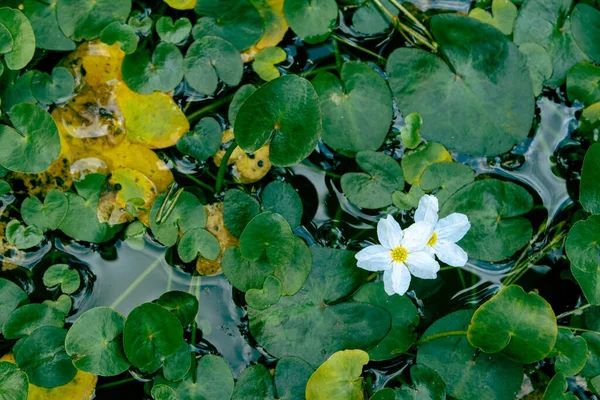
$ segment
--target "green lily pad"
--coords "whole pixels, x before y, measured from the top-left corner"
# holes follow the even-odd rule
[[[391,388],[386,388],[379,390],[372,395],[369,399],[370,400],[396,400],[398,399],[397,394],[395,390]]]
[[[281,215],[271,212],[266,211],[258,215],[251,220],[245,228],[240,237],[240,248],[242,256],[248,260],[253,261],[257,261],[264,252],[268,260],[273,266],[279,266],[287,264],[293,258],[294,236],[289,224]]]
[[[600,62],[600,43],[598,43],[598,38],[600,35],[600,11],[599,11],[590,5],[583,3],[575,6],[571,16],[571,24],[572,32],[576,42],[586,55],[596,62]]]
[[[398,400],[422,399],[441,400],[446,399],[446,395],[445,384],[439,375],[432,369],[424,365],[416,364],[410,368],[410,375],[412,383],[412,386],[404,385],[396,391]]]
[[[586,364],[582,370],[580,371],[580,375],[586,377],[595,377],[600,375],[600,334],[596,332],[585,332],[580,336],[585,339],[588,349],[588,355]]]
[[[405,154],[401,161],[402,170],[407,183],[412,185],[419,184],[421,177],[426,169],[430,166],[436,163],[448,162],[452,162],[452,157],[445,147],[435,142],[430,142],[423,144],[413,151]]]
[[[260,78],[266,81],[270,81],[281,76],[281,72],[274,65],[281,63],[287,59],[287,53],[282,49],[278,47],[269,47],[262,50],[254,57],[253,68]]]
[[[437,197],[439,204],[442,205],[458,190],[474,181],[475,173],[473,169],[467,165],[459,163],[444,162],[430,165],[423,173],[420,180],[420,186],[423,190],[433,194]]]
[[[0,8],[0,25],[3,25],[10,33],[13,39],[13,44],[11,50],[4,54],[4,61],[7,67],[12,70],[19,70],[24,68],[32,59],[35,52],[36,44],[36,39],[32,25],[25,15],[20,11],[16,9],[5,7]]]
[[[12,192],[12,189],[10,184],[4,180],[0,180],[0,195],[8,194],[8,193]]]
[[[500,353],[491,355],[483,353],[470,345],[466,336],[451,336],[429,341],[419,346],[417,354],[417,363],[425,365],[435,371],[445,383],[447,394],[455,398],[468,400],[487,399],[491,400],[514,399],[519,392],[523,381],[523,367]],[[466,330],[471,320],[472,311],[466,310],[461,310],[448,315],[434,322],[423,334],[423,338],[448,331]]]
[[[580,202],[583,208],[588,212],[592,214],[600,214],[600,182],[598,182],[598,176],[600,165],[600,144],[594,143],[588,150],[585,156],[581,173],[580,192]]]
[[[76,269],[72,269],[66,264],[55,264],[46,270],[43,276],[43,282],[46,287],[51,288],[60,285],[61,287],[61,291],[65,294],[71,294],[78,290],[81,282],[79,274]]]
[[[355,253],[349,251],[312,247],[313,265],[309,276],[301,290],[292,296],[284,296],[274,305],[264,310],[248,309],[251,334],[266,351],[275,357],[294,356],[301,358],[315,368],[337,351],[347,349],[357,349],[368,350],[380,342],[390,329],[390,317],[388,312],[378,307],[358,302],[340,301],[352,294],[365,279],[367,272],[356,267]]]
[[[533,92],[536,97],[541,94],[544,84],[552,77],[553,71],[553,66],[551,57],[547,50],[535,43],[524,43],[519,46],[519,49],[525,58],[527,67],[529,71],[533,87]]]
[[[498,29],[505,35],[509,35],[512,34],[514,22],[517,16],[517,7],[509,0],[493,0],[491,8],[491,14],[480,8],[475,8],[469,12],[469,17],[474,18],[480,21],[491,25]]]
[[[228,113],[228,119],[231,126],[234,126],[237,115],[241,106],[246,99],[257,89],[254,85],[250,84],[245,84],[238,89],[235,94],[229,106]]]
[[[100,34],[100,40],[104,43],[111,45],[117,43],[122,51],[126,54],[132,54],[137,50],[138,44],[138,39],[134,30],[130,25],[119,22],[113,22],[102,30]]]
[[[589,134],[594,132],[600,125],[600,103],[596,103],[583,110],[579,122],[579,132],[583,134]]]
[[[28,396],[28,387],[29,383],[27,374],[19,369],[15,364],[7,362],[0,362],[0,382],[2,382],[0,389],[0,398],[8,400],[27,400]]]
[[[222,38],[229,42],[240,51],[247,49],[257,42],[262,37],[264,30],[264,22],[259,12],[249,0],[198,0],[195,10],[200,17],[192,32],[195,39],[199,39],[206,36],[217,36]]]
[[[39,328],[46,326],[61,328],[64,326],[64,321],[65,315],[57,310],[45,304],[37,304],[27,304],[20,307],[13,311],[7,318],[2,328],[2,333],[6,339],[16,339],[30,335]]]
[[[28,249],[37,246],[43,240],[44,236],[43,231],[35,226],[23,226],[18,220],[12,220],[7,224],[5,229],[6,239],[18,249]]]
[[[273,380],[269,371],[265,366],[259,364],[257,365],[252,365],[244,369],[237,380],[233,393],[232,400],[244,400],[254,398],[264,400],[275,400],[275,389],[273,384]]]
[[[32,25],[36,40],[36,46],[41,49],[59,51],[70,51],[75,50],[76,46],[74,41],[67,37],[59,28],[56,11],[58,0],[49,0],[42,2],[35,0],[23,0],[23,12]]]
[[[220,147],[222,135],[222,129],[220,124],[213,118],[208,117],[203,119],[195,126],[194,130],[183,135],[177,142],[177,149],[183,153],[191,156],[201,161],[204,161],[216,154]]]
[[[190,345],[184,340],[182,340],[179,350],[173,354],[165,358],[163,368],[163,376],[170,381],[176,382],[184,378],[188,373],[191,367],[192,361],[192,355],[190,351]]]
[[[412,185],[408,193],[397,191],[392,194],[392,199],[393,205],[402,211],[405,210],[411,210],[418,207],[418,204],[421,198],[425,193],[419,185]]]
[[[526,245],[532,237],[532,227],[530,221],[522,217],[533,208],[533,198],[525,189],[514,183],[491,179],[487,179],[469,184],[458,191],[448,200],[443,205],[440,216],[444,217],[455,212],[466,214],[471,224],[471,228],[459,244],[469,255],[469,257],[491,262],[501,261],[511,256]]]
[[[192,323],[198,313],[199,306],[198,299],[194,296],[188,293],[180,291],[169,291],[160,296],[156,302],[174,314],[179,320],[184,328]]]
[[[568,388],[568,384],[565,376],[561,371],[552,378],[547,387],[541,400],[577,400],[577,396],[570,392],[567,392]]]
[[[361,350],[343,350],[335,353],[316,370],[311,376],[307,384],[306,391],[306,396],[307,400],[323,400],[336,399],[359,400],[363,400],[363,380],[361,377],[363,366],[369,362],[369,357],[367,353]]]
[[[48,300],[44,300],[43,303],[57,310],[67,316],[70,312],[73,304],[71,297],[65,294],[61,294],[56,301]]]
[[[253,93],[244,101],[236,117],[234,129],[235,137],[240,147],[248,153],[254,152],[270,141],[270,151],[269,156],[273,165],[282,167],[297,164],[305,158],[313,151],[322,132],[322,120],[318,97],[312,85],[306,80],[294,75],[287,75],[268,82]]]
[[[363,208],[372,209],[382,208],[392,204],[392,195],[395,191],[402,190],[404,186],[404,179],[402,171],[397,161],[391,157],[384,154],[371,151],[361,151],[356,156],[356,161],[359,166],[364,172],[362,173],[347,173],[342,176],[341,183],[342,189],[345,195],[350,201]]]
[[[205,95],[211,95],[216,91],[219,80],[230,86],[236,86],[240,83],[243,73],[243,64],[238,50],[230,43],[222,38],[209,36],[200,38],[197,40],[188,48],[184,62],[184,70],[186,80],[193,89]]]
[[[389,82],[401,112],[405,115],[414,112],[419,113],[426,122],[421,131],[422,136],[427,140],[441,143],[449,149],[475,155],[495,155],[506,152],[528,136],[534,116],[534,98],[531,82],[524,58],[515,45],[496,29],[475,19],[453,14],[435,15],[431,20],[431,31],[448,63],[439,56],[426,51],[413,48],[401,48],[394,51],[389,57],[386,69],[389,75]]]
[[[580,372],[585,366],[587,359],[587,346],[586,342],[582,337],[576,336],[568,329],[564,328],[559,328],[556,343],[554,348],[549,356],[552,357],[556,357],[554,368],[557,373],[561,372],[568,376],[573,376]]]
[[[278,302],[281,296],[283,288],[281,281],[274,276],[271,275],[266,278],[261,289],[250,289],[246,292],[245,299],[249,307],[259,310],[265,310]]]
[[[220,357],[213,355],[205,355],[199,360],[195,370],[195,374],[193,374],[194,368],[190,369],[190,374],[184,379],[178,382],[170,382],[159,376],[155,380],[155,385],[159,384],[163,384],[173,388],[179,400],[193,400],[197,399],[216,400],[230,399],[233,393],[234,387],[234,381],[231,370],[226,362]]]
[[[58,327],[44,326],[35,331],[21,342],[15,351],[15,360],[20,369],[26,373],[31,384],[47,388],[52,388],[64,385],[71,381],[75,377],[77,370],[73,365],[71,357],[66,354],[65,347],[65,339],[67,331]]]
[[[135,32],[140,35],[144,37],[148,36],[152,30],[154,23],[151,17],[142,12],[138,10],[134,10],[130,15],[127,21],[127,24],[132,27]]]
[[[9,113],[13,128],[0,124],[0,164],[7,169],[18,172],[37,173],[47,170],[60,154],[61,146],[57,127],[49,113],[37,105],[26,103],[22,103],[12,107]]]
[[[64,193],[56,189],[52,189],[47,193],[43,204],[36,196],[31,196],[25,199],[21,205],[21,215],[24,221],[28,225],[33,225],[45,232],[51,230],[57,229],[65,218],[68,211],[68,200]]]
[[[545,48],[548,52],[553,64],[553,75],[546,83],[552,87],[556,87],[564,83],[568,70],[574,65],[581,61],[585,61],[587,57],[577,44],[573,36],[571,19],[568,15],[572,7],[572,0],[527,0],[520,9],[514,27],[514,42],[518,45],[525,43],[535,43]]]
[[[177,394],[174,389],[164,384],[159,384],[153,386],[151,390],[151,395],[154,400],[179,400],[179,396]]]
[[[417,337],[415,329],[419,322],[419,316],[416,308],[408,297],[404,296],[389,296],[384,292],[383,282],[374,282],[363,285],[353,296],[353,300],[377,306],[386,310],[391,314],[391,329],[383,339],[374,347],[368,351],[369,357],[372,361],[381,361],[390,359],[396,357],[398,353],[404,352],[412,346]]]
[[[541,360],[548,356],[554,347],[557,338],[558,330],[555,316],[550,305],[540,296],[533,292],[527,293],[519,286],[511,285],[504,288],[485,303],[475,312],[468,330],[468,339],[471,344],[487,353],[496,353],[501,351],[514,361],[524,364],[530,364]]]
[[[291,228],[294,229],[299,226],[302,217],[303,211],[302,201],[299,195],[291,185],[280,181],[273,181],[265,187],[261,194],[261,199],[264,210],[273,212],[283,216],[290,225]]]
[[[76,41],[87,40],[91,40],[99,37],[103,29],[114,22],[124,22],[131,12],[132,4],[132,0],[124,0],[116,2],[112,0],[58,0],[57,5],[57,15],[58,23],[62,32],[67,36]]]
[[[381,10],[373,1],[365,1],[363,5],[356,10],[352,17],[352,27],[360,33],[370,35],[381,33],[390,28],[392,22],[386,13]],[[381,3],[392,15],[397,16],[399,11],[389,0],[380,0]]]
[[[314,371],[312,367],[302,359],[295,357],[283,357],[278,362],[275,371],[274,379],[278,396],[280,400],[305,400],[305,390],[307,382]]]
[[[281,295],[288,296],[293,295],[300,290],[309,275],[312,265],[312,260],[311,251],[301,238],[296,237],[294,245],[294,253],[292,258],[289,263],[279,266],[275,266],[274,275],[282,284],[282,291]]]
[[[32,71],[28,71],[21,75],[15,80],[8,83],[6,89],[2,95],[2,110],[8,113],[12,107],[20,103],[26,103],[37,104],[37,100],[33,95],[31,89],[31,81],[36,72],[33,69]]]
[[[400,133],[401,139],[404,145],[409,149],[414,149],[421,143],[422,139],[420,132],[423,122],[421,116],[417,113],[411,113],[404,118],[404,125],[401,129]]]
[[[567,77],[567,93],[570,101],[580,100],[587,106],[589,106],[600,101],[600,67],[588,62],[581,62],[572,67],[569,71]]]
[[[176,316],[160,305],[149,303],[145,303],[133,309],[125,322],[123,333],[123,339],[125,355],[132,365],[148,372],[154,372],[160,368],[164,359],[179,350],[183,334],[182,326]]]
[[[168,92],[176,88],[182,80],[184,75],[183,67],[184,65],[184,58],[177,46],[170,43],[160,43],[154,50],[152,55],[144,48],[140,47],[132,54],[125,56],[122,66],[122,71],[123,79],[129,88],[141,94],[149,94],[156,91]]]
[[[14,41],[12,35],[8,29],[4,25],[0,24],[0,54],[8,53],[13,49]],[[3,63],[1,68],[3,73],[4,69],[4,66]],[[2,75],[0,72],[0,76]]]
[[[313,44],[321,42],[328,38],[330,34],[333,30],[338,16],[338,9],[335,0],[286,0],[284,3],[284,14],[292,30],[306,43]]]
[[[202,228],[194,228],[185,232],[178,243],[177,248],[178,254],[182,261],[189,263],[197,259],[199,255],[209,260],[215,260],[219,257],[221,250],[219,243],[213,234]]]
[[[123,328],[126,320],[121,314],[107,307],[96,307],[82,314],[74,323],[69,330],[65,340],[66,352],[74,359],[73,363],[79,370],[102,376],[111,376],[118,375],[128,370],[131,365],[125,355],[123,345]]]
[[[312,84],[319,96],[323,118],[323,141],[337,151],[351,153],[367,150],[377,150],[382,144],[390,128],[393,116],[392,97],[391,92],[385,80],[372,68],[367,63],[353,62],[345,62],[340,72],[340,78],[329,72],[322,72],[313,80]]]
[[[600,305],[600,263],[598,257],[600,238],[600,215],[593,215],[586,220],[576,222],[569,232],[565,246],[566,253],[571,263],[571,272],[580,286],[587,300],[594,305]]]
[[[160,242],[166,246],[173,246],[177,241],[179,237],[179,232],[184,233],[193,228],[204,228],[206,224],[206,212],[197,197],[190,193],[184,191],[167,219],[159,225],[156,220],[160,206],[164,200],[165,196],[161,195],[155,200],[150,215],[150,226],[153,234]]]
[[[231,284],[237,289],[244,292],[254,288],[257,289],[262,288],[263,282],[268,276],[272,275],[275,269],[266,259],[266,254],[255,261],[251,261],[242,257],[239,247],[234,246],[225,249],[222,259],[221,265],[224,273]]]
[[[253,197],[238,189],[230,189],[225,194],[223,209],[223,214],[225,225],[233,236],[240,237],[244,229],[251,220],[260,213],[260,206],[257,200]]]
[[[185,18],[179,18],[174,23],[172,18],[167,16],[162,16],[156,23],[156,32],[163,42],[177,44],[183,42],[190,34],[192,29],[192,25],[189,19]]]
[[[9,316],[13,311],[19,307],[28,303],[29,301],[27,294],[18,286],[12,282],[4,278],[0,278],[0,327],[2,327]]]

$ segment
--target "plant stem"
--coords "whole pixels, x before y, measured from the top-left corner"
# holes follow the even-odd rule
[[[327,65],[327,66],[316,68],[312,70],[300,74],[301,77],[307,78],[313,75],[315,75],[321,72],[325,71],[336,70],[338,66],[334,65]]]
[[[455,336],[466,336],[468,331],[464,330],[457,330],[455,331],[450,331],[442,332],[424,337],[423,337],[416,342],[417,347],[418,346],[431,341],[443,338]]]
[[[400,3],[395,0],[389,0],[392,4],[393,5],[414,23],[420,29],[431,39],[433,39],[431,35],[425,26],[411,13],[403,6]]]
[[[557,320],[571,315],[576,314],[592,306],[591,304],[587,304],[582,306],[567,312],[560,314],[556,317],[558,319]]]
[[[147,269],[141,274],[137,277],[135,281],[130,284],[127,288],[109,307],[115,309],[134,289],[160,264],[163,259],[163,254],[161,254],[153,263],[149,265]]]
[[[229,158],[230,158],[233,152],[238,146],[237,142],[234,140],[229,147],[223,157],[220,164],[215,185],[215,193],[219,193],[222,189],[223,181]]]
[[[600,332],[589,329],[575,327],[560,325],[558,325],[558,328],[562,328],[569,329],[575,331],[589,332],[598,333],[600,334]]]
[[[132,377],[128,378],[126,378],[118,381],[112,382],[97,386],[95,390],[99,390],[114,387],[123,384],[131,382],[136,381],[136,379]]]
[[[234,94],[231,94],[215,101],[211,104],[197,110],[188,116],[188,121],[191,123],[199,119],[203,116],[210,113],[222,105],[227,103],[233,98]]]
[[[365,48],[342,37],[332,33],[331,37],[338,42],[340,42],[350,46],[365,53],[377,58],[382,61],[387,61],[387,59],[372,51]]]
[[[406,37],[405,32],[410,34],[412,36],[419,42],[429,48],[433,51],[437,51],[437,45],[429,42],[429,40],[411,28],[404,24],[395,16],[378,0],[372,0],[388,17],[391,20],[394,27]]]
[[[214,191],[214,188],[207,184],[201,181],[197,178],[191,175],[185,175],[186,178],[192,181],[203,188],[204,188],[212,192]]]

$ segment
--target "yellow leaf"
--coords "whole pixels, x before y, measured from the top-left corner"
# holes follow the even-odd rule
[[[221,262],[223,253],[226,248],[239,245],[239,240],[231,234],[224,224],[223,213],[223,202],[205,205],[207,216],[206,229],[217,238],[221,249],[219,257],[215,260],[208,260],[202,257],[199,257],[196,264],[196,269],[199,274],[203,276],[207,276],[216,275],[222,273],[221,266]]]
[[[231,155],[228,161],[228,165],[233,163],[232,174],[237,181],[244,184],[254,183],[262,179],[270,170],[272,165],[269,156],[269,144],[267,144],[250,155],[244,152],[241,148],[237,147]],[[234,140],[233,130],[229,129],[223,132],[222,144]],[[215,165],[220,166],[222,158],[226,150],[220,149],[214,157]]]
[[[260,40],[252,47],[242,53],[242,59],[246,62],[251,61],[260,50],[270,47],[277,46],[283,39],[289,27],[283,11],[284,0],[251,0],[251,2],[260,13],[265,23],[265,30]]]
[[[164,0],[169,6],[175,9],[181,10],[185,10],[194,9],[197,3],[197,0]]]

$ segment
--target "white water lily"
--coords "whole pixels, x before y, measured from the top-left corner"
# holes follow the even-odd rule
[[[470,223],[466,215],[459,213],[453,213],[444,218],[439,219],[438,214],[439,208],[438,199],[432,195],[425,195],[420,199],[419,204],[414,216],[415,222],[425,222],[431,226],[431,233],[427,243],[427,249],[437,257],[441,261],[451,266],[458,267],[464,266],[468,259],[467,253],[459,246],[455,244],[463,238],[470,228]]]
[[[377,234],[381,245],[370,245],[356,254],[357,263],[358,267],[372,272],[384,271],[383,279],[385,291],[389,295],[397,294],[402,295],[408,290],[411,279],[411,274],[421,279],[435,279],[440,266],[431,253],[426,250],[426,245],[431,236],[432,228],[427,222],[417,222],[403,231],[393,216],[389,215],[379,221],[377,227]]]

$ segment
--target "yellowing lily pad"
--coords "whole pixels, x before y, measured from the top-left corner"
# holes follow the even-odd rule
[[[88,400],[92,399],[94,393],[98,378],[97,376],[78,370],[74,378],[68,384],[50,389],[37,386],[29,383],[28,400]],[[0,361],[15,363],[14,354],[10,353],[1,357]]]
[[[250,154],[245,153],[241,148],[237,147],[231,155],[228,161],[228,165],[233,164],[232,174],[237,181],[244,184],[254,183],[262,179],[270,170],[272,165],[269,156],[269,143]],[[229,129],[223,133],[222,143],[228,143],[234,139],[233,130]],[[220,166],[223,157],[226,151],[225,149],[221,149],[217,153],[214,158],[215,165]]]
[[[265,30],[260,40],[254,45],[242,53],[242,59],[246,62],[251,61],[260,50],[270,47],[277,46],[283,39],[289,27],[283,11],[284,0],[251,0],[251,2],[257,9],[264,20]]]
[[[225,225],[223,217],[223,203],[221,202],[204,206],[207,214],[206,229],[216,237],[221,249],[219,256],[216,260],[209,260],[200,256],[197,261],[196,265],[196,269],[200,275],[207,276],[214,275],[222,273],[221,264],[223,253],[226,248],[239,245],[239,240],[231,234]]]
[[[197,4],[197,0],[164,0],[169,6],[175,9],[180,10],[187,10],[195,8],[196,4]]]

